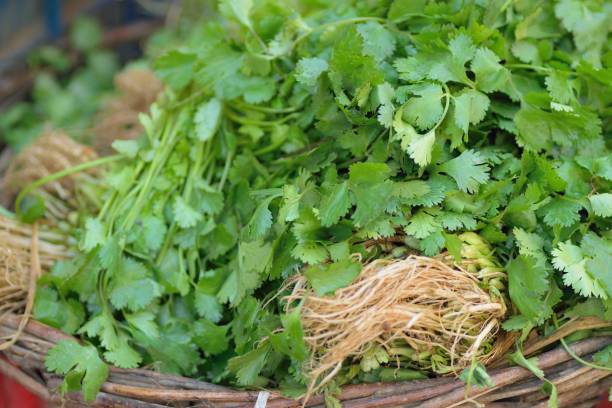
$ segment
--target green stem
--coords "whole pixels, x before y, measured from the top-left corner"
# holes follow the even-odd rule
[[[152,186],[153,181],[163,167],[174,148],[177,137],[177,131],[185,116],[181,115],[173,124],[167,128],[160,142],[163,148],[157,157],[153,161],[150,166],[146,178],[138,195],[123,223],[121,227],[123,231],[129,230],[135,221],[138,215],[142,211],[143,202],[146,198]]]
[[[231,164],[233,157],[233,152],[230,152],[226,157],[225,163],[223,171],[218,187],[218,191],[222,191],[225,183],[228,176]]]
[[[92,168],[101,166],[126,158],[122,155],[114,155],[83,163],[62,170],[39,179],[31,183],[22,190],[17,197],[15,203],[15,207],[18,215],[20,212],[20,203],[27,194],[36,189],[48,183],[80,172]]]
[[[277,108],[273,108],[255,105],[250,104],[243,102],[239,100],[231,101],[229,105],[234,105],[238,108],[251,110],[266,113],[275,114],[292,113],[302,108],[302,107]]]
[[[445,91],[445,103],[442,115],[436,124],[430,131],[430,132],[435,130],[441,125],[445,118],[447,114],[449,108],[451,95],[450,91],[447,85],[443,83],[443,87]]]
[[[295,113],[289,114],[282,118],[274,121],[267,121],[245,118],[247,117],[242,117],[226,109],[225,113],[228,118],[233,121],[242,125],[249,125],[267,127],[273,127],[277,125],[281,124],[299,115]]]
[[[574,359],[585,366],[592,368],[601,370],[612,371],[612,368],[598,365],[587,361],[583,359],[579,356],[569,347],[564,338],[561,338],[560,341],[562,345],[568,354]],[[553,323],[556,329],[559,329],[556,313],[555,312],[552,316]]]

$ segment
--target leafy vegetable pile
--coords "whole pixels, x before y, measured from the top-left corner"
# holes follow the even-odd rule
[[[125,368],[151,364],[161,370],[224,383],[300,390],[306,382],[302,368],[308,352],[303,343],[299,311],[285,315],[277,295],[284,279],[302,270],[316,294],[327,294],[352,282],[367,261],[388,255],[384,249],[387,238],[400,239],[403,247],[431,257],[445,250],[460,261],[462,246],[459,234],[472,230],[490,244],[506,269],[514,314],[504,325],[508,331],[547,327],[572,315],[591,314],[612,319],[612,276],[610,116],[612,65],[609,36],[611,4],[598,0],[437,2],[424,1],[318,1],[222,0],[217,17],[193,31],[182,47],[159,56],[154,66],[168,88],[142,121],[147,133],[139,140],[115,142],[119,154],[107,178],[108,187],[97,215],[83,214],[82,228],[74,232],[80,239],[80,256],[57,263],[51,274],[42,277],[35,310],[36,318],[89,341],[85,346],[65,341],[50,351],[46,364],[52,370],[67,375],[66,390],[81,386],[90,399],[107,376],[106,362]],[[367,379],[382,379],[374,369]]]

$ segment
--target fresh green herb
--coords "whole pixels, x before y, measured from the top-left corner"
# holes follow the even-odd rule
[[[97,347],[106,361],[121,367],[155,364],[162,370],[242,386],[305,385],[304,365],[307,355],[298,315],[286,315],[280,292],[286,278],[301,270],[318,294],[332,293],[357,277],[362,263],[390,254],[384,238],[400,237],[404,245],[431,257],[447,249],[456,259],[462,255],[458,233],[473,231],[494,246],[495,256],[505,264],[514,316],[505,322],[505,329],[527,331],[548,321],[556,311],[596,299],[606,317],[612,313],[610,188],[612,184],[612,164],[609,146],[612,69],[606,26],[590,23],[609,20],[612,10],[600,1],[508,2],[381,2],[297,3],[294,9],[281,0],[243,1],[220,1],[218,20],[193,31],[180,47],[162,54],[154,64],[168,89],[142,118],[146,134],[136,143],[115,145],[123,160],[112,165],[99,212],[86,216],[75,234],[80,240],[81,253],[42,281],[63,300],[85,305],[85,317],[78,333]],[[371,374],[386,364],[381,353],[363,359],[360,369]],[[490,385],[485,370],[476,365],[463,375],[478,385]],[[40,308],[41,318],[60,327],[72,327],[61,309],[55,317]],[[517,354],[515,361],[537,372],[537,364]],[[49,364],[50,368],[63,373],[74,366]],[[65,346],[58,347],[51,354],[55,360]]]

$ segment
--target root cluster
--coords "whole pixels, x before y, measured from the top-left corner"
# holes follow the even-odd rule
[[[34,181],[54,173],[97,158],[97,154],[94,150],[75,141],[63,132],[55,130],[46,132],[12,159],[2,180],[2,199],[6,202],[12,202],[16,195],[25,187]],[[92,174],[84,172],[45,184],[39,192],[45,197],[46,205],[51,215],[58,219],[65,218],[70,206],[74,204],[73,200],[79,179]]]
[[[410,364],[440,373],[455,373],[475,360],[485,363],[504,351],[493,345],[506,309],[503,299],[492,295],[482,287],[477,275],[455,265],[447,258],[430,258],[412,255],[402,260],[378,259],[365,266],[360,275],[350,286],[337,290],[333,296],[316,297],[303,277],[297,278],[293,291],[287,298],[288,305],[301,304],[301,318],[305,339],[312,353],[308,368],[311,378],[310,394],[330,380],[347,360],[357,361],[373,346],[383,347],[388,353],[391,361],[400,358],[392,352],[398,343],[410,347],[416,355],[443,357],[415,359]]]
[[[14,220],[0,216],[0,321],[8,313],[21,313],[22,317],[21,323],[16,331],[6,338],[0,338],[0,350],[7,348],[14,343],[24,328],[33,306],[37,278],[45,271],[49,270],[56,261],[67,257],[71,255],[64,243],[61,235],[45,230],[44,226],[39,230],[38,224],[30,225],[21,224]]]

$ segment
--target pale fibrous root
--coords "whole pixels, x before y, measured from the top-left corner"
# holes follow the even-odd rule
[[[98,157],[94,150],[75,141],[62,131],[58,130],[51,130],[44,133],[12,159],[2,180],[2,194],[4,200],[11,202],[21,190],[33,182],[57,172],[95,159]],[[85,181],[94,177],[96,173],[95,168],[90,170],[47,183],[35,192],[44,198],[48,218],[59,220],[65,219],[70,211],[76,207],[75,194],[77,189],[85,185]]]
[[[285,299],[288,308],[300,307],[304,338],[312,353],[305,369],[311,380],[307,397],[333,379],[345,362],[357,362],[374,347],[382,348],[387,354],[389,363],[405,358],[407,349],[412,357],[408,365],[442,374],[454,374],[476,361],[485,364],[501,355],[507,348],[509,342],[495,341],[506,310],[506,302],[501,294],[506,274],[493,259],[487,245],[476,234],[461,236],[463,243],[462,262],[456,263],[448,253],[435,258],[411,255],[404,259],[377,259],[365,265],[356,280],[329,296],[316,296],[302,275],[293,278],[293,291]],[[399,349],[403,350],[402,355],[396,355]]]
[[[66,237],[60,233],[49,231],[45,225],[36,223],[31,225],[21,223],[11,218],[0,216],[0,322],[8,313],[17,313],[21,315],[21,322],[15,331],[7,336],[0,338],[0,350],[10,347],[17,339],[24,328],[32,312],[36,289],[36,282],[42,273],[49,271],[56,261],[67,258],[73,255],[69,250]]]

